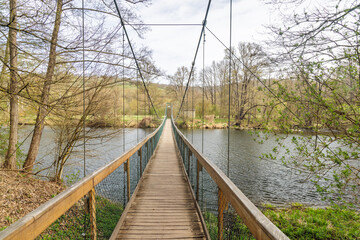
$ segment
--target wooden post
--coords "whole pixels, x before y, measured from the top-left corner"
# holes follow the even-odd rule
[[[141,147],[138,151],[139,158],[140,164],[140,178],[142,175],[142,149]]]
[[[126,171],[127,175],[127,197],[129,202],[130,198],[130,159],[127,159],[124,163],[124,171]]]
[[[223,238],[223,228],[224,222],[223,220],[224,212],[227,208],[227,201],[224,194],[223,193],[219,187],[218,192],[218,240],[222,240]]]
[[[196,200],[199,201],[199,174],[201,170],[202,172],[202,166],[198,160],[197,161],[197,169],[196,184]]]
[[[91,234],[91,238],[92,240],[96,240],[97,238],[97,234],[96,217],[96,207],[95,192],[95,188],[92,188],[89,192],[89,206],[90,220]]]

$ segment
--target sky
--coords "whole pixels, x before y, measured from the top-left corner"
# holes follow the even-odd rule
[[[178,67],[183,66],[190,67],[194,57],[201,30],[201,26],[165,26],[152,26],[144,36],[144,39],[136,38],[134,34],[131,40],[142,44],[152,50],[154,63],[168,75],[174,74]],[[271,22],[271,16],[269,8],[262,0],[233,0],[233,9],[232,46],[234,46],[241,42],[260,42],[266,40],[266,30],[265,26]],[[153,0],[151,5],[138,7],[136,11],[140,16],[144,23],[190,23],[201,24],[205,16],[208,0],[183,0],[179,1],[169,0]],[[230,33],[229,17],[230,7],[229,0],[212,1],[210,8],[207,21],[207,27],[227,45],[229,45],[229,31]],[[212,61],[218,61],[224,58],[224,47],[208,32],[206,33],[205,56],[205,65],[210,65]],[[201,68],[202,64],[202,44],[197,58],[196,63],[197,68]],[[158,82],[166,83],[165,79],[158,79]]]

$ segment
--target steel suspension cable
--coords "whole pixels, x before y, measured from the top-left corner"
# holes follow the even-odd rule
[[[191,141],[193,145],[194,125],[194,120],[195,116],[196,112],[195,114],[194,103],[194,91],[195,83],[193,80],[192,85],[192,101],[191,99],[192,107],[192,121],[191,136]]]
[[[145,90],[144,88],[144,109],[143,107],[144,111],[145,118],[143,119],[145,119],[144,123],[146,128],[147,114],[147,100]],[[147,132],[145,128],[145,137],[147,136]]]
[[[211,3],[211,0],[209,0],[208,3],[206,12],[205,17],[202,24],[202,27],[200,35],[197,46],[191,67],[191,68],[185,90],[180,106],[177,116],[175,117],[175,121],[176,120],[180,113],[184,102],[185,97],[187,93],[191,77],[193,73],[198,52],[201,42],[206,25],[208,15]]]
[[[126,142],[125,135],[125,56],[125,42],[124,31],[124,27],[123,29],[122,40],[123,56],[123,60],[122,77],[122,98],[123,116],[122,132],[123,134],[123,153],[125,153],[125,140]]]
[[[186,104],[186,110],[187,108],[186,117],[186,122],[188,120],[189,116],[189,95],[187,95]],[[188,130],[186,133],[186,137],[188,140]],[[191,82],[190,85],[191,87]]]
[[[232,0],[230,0],[230,14],[229,18],[230,22],[229,39],[229,78],[228,105],[228,137],[227,156],[227,176],[230,177],[229,173],[230,161],[230,125],[231,103],[231,84],[232,66],[231,68],[232,60]]]
[[[118,13],[120,20],[121,23],[127,39],[128,43],[134,59],[135,63],[141,79],[143,83],[145,89],[150,103],[158,119],[159,117],[153,103],[145,82],[144,78],[141,71],[140,66],[137,59],[133,48],[129,37],[123,20],[122,16],[120,11],[116,0],[114,0],[115,5],[117,13]]]
[[[205,83],[205,51],[206,35],[204,30],[203,37],[203,49],[202,70],[202,153],[204,153],[204,133],[205,123],[204,125],[205,119]]]
[[[136,87],[137,85],[136,90],[137,88],[136,92],[137,98],[136,96],[137,100],[137,111],[136,109],[137,115],[136,120],[137,124],[137,128],[135,129],[137,129],[136,134],[137,132],[137,142],[139,142],[139,84],[138,73],[136,73]]]
[[[83,100],[83,150],[83,175],[85,179],[86,173],[86,130],[85,113],[86,109],[85,104],[85,5],[84,0],[82,0],[82,74]],[[84,220],[83,224],[84,232],[86,232],[87,224],[87,215],[85,211],[84,213]],[[83,235],[84,239],[86,239],[86,235]]]
[[[83,91],[83,137],[83,172],[84,178],[86,175],[86,131],[85,126],[86,128],[85,117],[85,110],[86,112],[85,104],[85,9],[85,5],[84,0],[82,0],[82,71]]]

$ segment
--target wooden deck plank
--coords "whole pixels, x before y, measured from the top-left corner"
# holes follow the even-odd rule
[[[199,215],[196,209],[193,197],[182,168],[182,164],[176,153],[175,143],[172,136],[171,124],[170,120],[167,120],[154,158],[150,161],[141,183],[127,212],[121,225],[117,230],[116,239],[206,239]]]

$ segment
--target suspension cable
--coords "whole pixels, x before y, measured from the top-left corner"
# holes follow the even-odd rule
[[[140,66],[137,59],[134,51],[129,37],[127,31],[121,14],[116,0],[114,0],[115,6],[120,19],[120,21],[122,25],[130,48],[136,65],[138,71],[141,79],[143,83],[145,89],[149,100],[152,107],[158,119],[159,117],[156,110],[153,104],[151,97],[147,88],[146,85],[144,78],[141,71]]]
[[[205,117],[205,81],[205,51],[206,35],[204,30],[203,37],[203,54],[202,65],[203,63],[202,70],[202,149],[202,153],[204,153],[204,139]]]
[[[182,108],[187,91],[189,86],[190,80],[194,70],[195,64],[196,59],[201,41],[203,36],[203,32],[204,32],[206,26],[207,20],[208,15],[211,3],[211,0],[209,0],[206,12],[205,17],[202,24],[202,28],[197,46],[195,53],[195,55],[192,63],[191,68],[185,90],[180,106],[177,116],[175,117],[175,121],[176,120],[180,113]]]
[[[82,0],[82,71],[83,91],[83,137],[83,175],[85,178],[86,174],[86,131],[85,126],[86,128],[85,117],[85,109],[86,111],[85,104],[85,9],[85,5],[84,0]]]
[[[229,18],[230,22],[229,39],[229,79],[228,106],[228,137],[227,156],[227,176],[230,177],[229,173],[230,157],[230,123],[231,103],[231,84],[232,66],[231,68],[232,60],[232,0],[230,0],[230,14]]]
[[[126,142],[125,133],[125,57],[123,57],[122,77],[122,94],[123,102],[122,100],[123,110],[123,120],[122,128],[123,142],[123,153],[125,153],[125,140]],[[125,56],[125,42],[124,29],[123,27],[122,40],[123,56]]]
[[[137,114],[136,112],[137,115],[136,120],[137,126],[136,130],[137,128],[136,134],[137,132],[137,142],[139,142],[139,84],[138,73],[136,73],[136,90],[137,88],[136,92],[137,98],[136,96],[137,100],[137,111],[136,109]]]
[[[195,114],[194,103],[194,91],[195,83],[193,80],[192,85],[192,101],[191,99],[192,107],[192,121],[191,136],[191,141],[192,145],[194,143],[193,139],[194,131],[194,120],[195,116],[196,112]]]
[[[83,176],[85,179],[86,173],[86,125],[85,118],[86,120],[85,113],[86,110],[85,105],[85,5],[84,0],[82,0],[82,74],[83,100]],[[83,225],[84,231],[87,227],[87,215],[84,211],[84,221]],[[85,236],[84,234],[84,239],[86,239]]]

